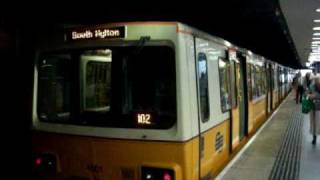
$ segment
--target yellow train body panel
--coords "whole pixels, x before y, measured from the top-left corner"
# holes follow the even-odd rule
[[[230,121],[228,120],[209,130],[202,134],[202,136],[204,139],[204,147],[203,157],[201,160],[201,177],[213,177],[217,175],[220,170],[224,167],[227,162],[229,158],[229,140],[230,136],[229,136]],[[217,149],[215,146],[216,146],[216,138],[219,136],[223,138],[223,146]]]
[[[197,137],[185,142],[166,142],[152,141],[130,140],[111,139],[101,138],[80,136],[57,134],[53,133],[37,132],[33,133],[33,151],[38,152],[48,152],[56,155],[58,160],[58,172],[55,176],[56,179],[63,179],[73,177],[80,177],[92,179],[97,178],[102,180],[115,179],[140,179],[140,170],[142,165],[143,166],[172,169],[175,171],[175,180],[193,180],[199,178],[199,162],[201,162],[201,177],[209,176],[214,177],[219,173],[229,160],[229,147],[230,121],[228,120],[210,129],[202,134],[205,145],[201,161],[199,161],[199,141]],[[217,149],[216,142],[218,135],[223,138],[221,147]],[[93,171],[90,167],[95,166],[97,170]]]
[[[240,128],[239,130],[240,125],[239,108],[234,108],[232,111],[232,149],[235,149],[239,144],[239,134]]]
[[[164,142],[148,141],[120,140],[99,138],[78,136],[62,135],[47,133],[36,133],[33,137],[34,151],[45,152],[49,152],[57,155],[59,168],[57,178],[62,179],[73,177],[82,177],[92,179],[99,178],[99,180],[132,179],[140,179],[140,167],[144,166],[174,169],[176,180],[189,180],[198,179],[198,152],[199,146],[198,137],[186,142]],[[92,166],[96,167],[97,171],[89,170]]]
[[[266,119],[267,115],[266,114],[266,102],[267,102],[265,97],[255,102],[249,102],[249,120],[248,118],[249,124],[249,133],[251,133],[255,131]]]

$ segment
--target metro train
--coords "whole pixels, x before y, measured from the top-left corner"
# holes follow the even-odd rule
[[[68,26],[39,43],[34,64],[34,80],[32,122],[32,173],[34,179],[85,180],[177,180],[214,179],[265,122],[289,93],[293,76],[293,69],[281,65],[227,41],[178,22],[126,22],[89,26]]]

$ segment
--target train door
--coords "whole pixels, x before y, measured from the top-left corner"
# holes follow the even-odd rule
[[[270,76],[269,65],[267,62],[264,67],[265,67],[266,83],[266,102],[265,107],[266,115],[268,115],[269,114],[271,110],[270,109],[270,101],[271,103],[270,96],[271,98],[270,91]]]
[[[278,90],[278,103],[280,103],[282,99],[282,93],[281,78],[281,69],[279,66],[277,70],[278,72],[277,71],[277,76]]]
[[[230,63],[227,61],[224,47],[209,41],[195,37],[195,43],[196,49],[195,55],[197,75],[198,112],[199,130],[199,163],[200,179],[212,179],[228,160],[230,147],[229,148],[230,142],[230,111],[231,107],[230,102],[230,90],[229,86],[230,80]],[[216,54],[214,56],[210,54]]]
[[[236,71],[240,73],[236,73],[238,77],[236,77],[237,81],[237,85],[238,93],[237,98],[238,96],[239,115],[240,119],[239,128],[239,136],[241,141],[247,134],[248,132],[247,126],[248,127],[247,113],[248,111],[248,99],[247,95],[246,76],[247,72],[246,71],[246,58],[244,55],[240,54],[238,54],[238,57],[240,61],[241,62],[236,64]]]
[[[268,101],[269,103],[268,109],[269,109],[268,113],[272,113],[270,112],[274,109],[272,108],[273,106],[273,79],[272,66],[273,65],[269,64],[267,66],[267,71],[269,74],[267,76],[269,80],[268,82],[269,98],[270,101]]]

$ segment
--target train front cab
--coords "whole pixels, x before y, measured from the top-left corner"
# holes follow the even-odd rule
[[[71,34],[71,41],[65,41],[66,34],[59,36],[62,41],[56,44],[44,42],[53,46],[40,48],[35,65],[33,111],[33,131],[32,142],[34,174],[45,180],[47,176],[61,180],[72,179],[123,179],[127,180],[140,179],[173,179],[178,180],[211,179],[215,177],[266,119],[269,105],[273,110],[279,101],[274,95],[270,101],[266,94],[275,94],[275,88],[267,88],[266,60],[247,51],[238,49],[226,41],[211,36],[182,24],[174,22],[138,22],[136,23],[120,23],[86,29],[81,28],[66,32]],[[113,31],[118,28],[126,29],[124,36],[119,38],[92,38],[90,32],[98,32],[99,37],[104,30]],[[259,83],[253,86],[254,81]]]
[[[75,39],[68,42],[62,41],[58,44],[39,50],[39,57],[35,66],[34,104],[33,113],[33,130],[34,173],[44,179],[49,176],[59,179],[140,179],[161,178],[165,177],[173,179],[197,179],[198,175],[199,141],[196,85],[193,90],[188,82],[196,82],[195,68],[189,68],[186,56],[187,43],[193,48],[193,38],[186,39],[182,33],[178,33],[177,23],[130,23],[99,27],[92,30],[75,29],[71,32]],[[98,39],[90,39],[91,35],[84,34],[89,30],[94,31],[114,30],[114,28],[125,28],[125,34],[124,38]],[[193,69],[193,75],[188,74],[188,69]],[[195,58],[190,62],[194,65]]]
[[[108,29],[110,31],[120,26],[126,28],[125,39],[93,39],[89,29],[72,30],[72,41],[64,41],[39,50],[38,58],[35,64],[33,112],[33,135],[32,140],[34,175],[44,179],[49,176],[58,179],[135,179],[166,178],[181,180],[207,178],[212,179],[230,159],[230,102],[229,71],[230,65],[227,57],[228,43],[220,39],[208,40],[207,36],[195,35],[190,28],[178,23],[122,23],[109,26],[95,27],[98,32]],[[152,100],[146,97],[157,97]]]

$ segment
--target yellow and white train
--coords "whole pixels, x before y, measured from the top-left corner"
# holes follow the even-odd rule
[[[177,22],[128,22],[93,26],[71,27],[65,28],[63,33],[53,35],[52,39],[39,44],[34,72],[33,117],[32,129],[33,171],[34,179],[85,180],[137,180],[178,180],[213,179],[265,121],[290,91],[291,69],[268,60],[247,50],[238,47],[226,41]]]

